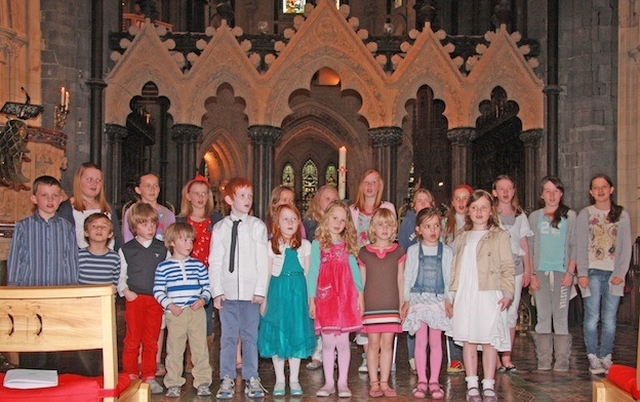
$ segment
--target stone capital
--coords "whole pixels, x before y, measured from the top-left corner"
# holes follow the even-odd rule
[[[521,132],[519,136],[520,140],[527,146],[538,147],[543,135],[543,129],[531,129]]]
[[[459,127],[448,130],[447,135],[448,140],[452,142],[453,145],[460,146],[469,146],[472,141],[476,138],[477,132],[475,127]]]
[[[105,124],[104,131],[107,139],[110,143],[121,142],[128,136],[128,132],[127,127],[116,124]]]
[[[381,127],[369,129],[369,136],[373,143],[373,147],[378,147],[391,146],[398,145],[398,143],[402,137],[403,131],[401,127]]]
[[[279,139],[282,134],[282,129],[274,126],[260,125],[249,126],[248,133],[253,145],[274,145],[277,140]]]
[[[196,143],[198,139],[202,134],[202,127],[190,124],[174,124],[171,129],[172,139],[176,142],[181,143],[185,143],[189,144]]]

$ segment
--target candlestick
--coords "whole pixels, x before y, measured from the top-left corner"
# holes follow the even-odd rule
[[[346,196],[346,171],[347,173],[346,164],[346,153],[347,151],[345,146],[339,147],[339,167],[338,171],[339,175],[338,180],[338,187],[339,199],[344,200]]]
[[[63,106],[64,106],[65,96],[65,87],[61,87],[60,90],[60,105]]]

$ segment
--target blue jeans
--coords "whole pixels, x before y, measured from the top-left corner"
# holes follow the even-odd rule
[[[620,296],[612,295],[609,291],[609,281],[613,272],[596,269],[589,269],[588,271],[590,296],[584,298],[584,320],[583,327],[584,337],[587,354],[593,354],[600,358],[612,354],[616,328],[617,312],[620,300]],[[598,322],[601,321],[601,330],[600,345],[598,345]]]
[[[251,303],[251,301],[226,300],[222,302],[222,309],[218,310],[221,323],[220,378],[223,379],[226,375],[233,379],[236,377],[236,351],[238,339],[241,338],[242,360],[242,377],[245,381],[251,378],[258,378],[258,354],[257,345],[258,329],[260,318],[259,309],[261,305]]]

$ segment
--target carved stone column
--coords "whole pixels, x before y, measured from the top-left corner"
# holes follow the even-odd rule
[[[122,193],[122,143],[129,133],[126,127],[116,124],[105,124],[104,132],[108,143],[108,152],[110,163],[106,165],[105,177],[107,181],[105,188],[107,189],[107,197],[113,206],[118,210],[121,208]]]
[[[202,133],[202,127],[189,124],[174,124],[172,127],[172,139],[177,143],[177,157],[176,194],[181,194],[182,187],[191,179],[195,176],[195,172],[199,165],[196,161],[197,147],[198,140]]]
[[[533,129],[524,131],[518,136],[525,145],[525,193],[523,199],[525,209],[529,211],[536,207],[536,201],[539,195],[539,190],[538,185],[540,177],[538,177],[538,173],[541,169],[535,164],[539,159],[540,149],[540,145],[543,133],[543,129]]]
[[[369,136],[372,141],[374,150],[374,166],[377,166],[384,181],[385,185],[383,199],[391,201],[394,205],[398,205],[397,194],[397,147],[403,133],[402,128],[398,127],[381,127],[369,129]]]
[[[282,134],[282,129],[278,127],[262,125],[249,126],[248,134],[251,140],[253,151],[252,159],[253,163],[251,180],[254,187],[254,215],[260,218],[264,219],[266,216],[270,193],[273,187],[275,155],[275,144]]]
[[[452,153],[451,188],[463,183],[470,184],[472,177],[472,155],[471,144],[476,136],[476,129],[473,127],[459,127],[448,130],[447,137],[452,144]]]

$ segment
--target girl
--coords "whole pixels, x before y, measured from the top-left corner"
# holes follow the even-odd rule
[[[358,259],[364,290],[364,298],[363,333],[367,333],[369,342],[368,355],[368,369],[370,384],[369,396],[374,397],[386,396],[395,397],[397,392],[388,386],[393,357],[393,345],[395,334],[402,332],[399,310],[402,296],[405,254],[403,249],[398,244],[394,243],[397,226],[396,218],[389,209],[379,209],[374,214],[371,220],[369,231],[370,244],[360,249]],[[378,381],[378,368],[380,372],[380,378]]]
[[[382,196],[384,189],[384,183],[380,174],[377,170],[369,169],[364,174],[360,182],[358,191],[355,202],[350,207],[352,220],[357,232],[357,246],[359,248],[369,243],[368,232],[370,221],[373,214],[378,208],[383,208],[388,209],[393,212],[394,217],[397,216],[394,205],[386,201],[382,201]],[[358,369],[359,372],[365,373],[368,371],[367,366],[366,356],[368,348],[368,340],[365,334],[356,334],[356,343],[363,346],[362,363]]]
[[[612,353],[616,327],[617,309],[624,290],[625,280],[631,257],[631,231],[629,214],[611,198],[614,191],[612,180],[606,174],[597,174],[590,182],[591,205],[580,211],[577,220],[577,257],[578,281],[584,300],[584,337],[589,363],[589,371],[593,374],[601,374],[607,372],[612,363]],[[598,343],[598,321],[601,321],[602,333]]]
[[[192,249],[191,256],[199,260],[207,267],[209,266],[209,251],[213,225],[222,219],[222,215],[214,210],[213,196],[207,178],[201,175],[198,175],[183,187],[180,212],[176,219],[179,222],[187,222],[195,229],[196,235]],[[209,302],[205,307],[207,344],[210,351],[213,344],[213,303]],[[189,372],[192,366],[190,356],[190,349],[186,347],[187,355],[187,366],[186,371]]]
[[[285,359],[288,359],[290,376],[289,385],[292,397],[304,394],[299,382],[299,371],[301,359],[310,356],[315,346],[313,323],[309,316],[309,310],[305,276],[309,267],[311,244],[302,238],[300,228],[300,214],[294,206],[282,205],[276,209],[272,230],[273,235],[269,252],[269,268],[271,277],[267,295],[265,311],[260,323],[258,338],[258,346],[261,357],[272,357],[276,380],[272,396],[283,396],[285,392]]]
[[[398,242],[403,249],[406,250],[415,243],[418,238],[416,235],[416,214],[425,208],[430,208],[433,206],[434,200],[430,191],[424,188],[420,188],[415,191],[411,205],[412,209],[408,211],[401,223],[398,236]],[[409,359],[410,370],[415,374],[416,370],[414,355],[415,343],[415,336],[409,334],[407,337],[408,359]]]
[[[553,371],[568,371],[571,348],[571,336],[568,329],[568,316],[571,288],[576,270],[576,213],[563,204],[564,186],[558,177],[548,176],[541,180],[541,195],[543,208],[533,211],[528,218],[535,235],[529,238],[534,271],[530,284],[536,300],[537,320],[535,339],[538,370],[551,370],[554,350],[556,359]]]
[[[497,352],[510,350],[511,346],[506,309],[513,299],[515,290],[514,267],[508,233],[500,229],[497,215],[492,208],[493,199],[489,193],[483,190],[475,190],[467,203],[468,213],[464,229],[456,238],[452,270],[451,290],[455,293],[453,305],[452,328],[453,339],[462,343],[467,385],[467,401],[478,402],[497,402],[497,396],[494,390],[496,366],[498,357]],[[483,391],[481,396],[478,386],[477,353],[479,345],[483,348],[482,358],[484,378],[482,382]]]
[[[156,234],[156,238],[162,241],[165,228],[176,221],[174,213],[166,207],[158,203],[157,200],[160,193],[160,188],[159,177],[154,173],[149,172],[139,176],[138,181],[134,190],[139,197],[141,201],[150,205],[157,210],[159,219]],[[133,239],[134,236],[128,225],[128,209],[124,212],[123,219],[123,235],[125,243]]]
[[[309,309],[311,318],[315,319],[316,333],[321,333],[323,345],[323,367],[325,378],[325,385],[317,391],[316,396],[325,397],[335,393],[335,387],[333,374],[334,368],[335,353],[337,349],[339,374],[338,381],[338,397],[352,397],[347,382],[350,359],[350,350],[349,333],[362,329],[362,313],[364,305],[363,290],[360,273],[356,260],[357,246],[355,230],[352,223],[348,206],[340,201],[334,201],[328,206],[316,232],[316,239],[312,244],[310,268],[308,278]]]
[[[267,214],[267,218],[265,222],[269,231],[270,231],[273,225],[273,219],[277,208],[282,205],[294,205],[295,195],[293,191],[290,187],[283,185],[279,185],[272,190],[271,195],[269,207]]]
[[[473,192],[473,188],[466,184],[459,184],[454,190],[452,195],[451,206],[448,211],[443,223],[444,230],[443,239],[444,243],[452,247],[457,234],[460,232],[465,224],[468,210],[467,205],[467,201]],[[451,338],[447,335],[446,339],[449,364],[448,365],[447,372],[451,374],[457,374],[465,370],[462,361],[462,349],[459,345],[455,344]]]
[[[521,288],[529,286],[532,271],[527,238],[533,235],[526,216],[520,206],[516,192],[515,183],[509,175],[500,175],[493,183],[494,208],[498,214],[500,228],[506,231],[509,235],[515,270],[515,292],[513,302],[509,305],[508,314],[511,344],[513,345],[515,338],[516,326],[521,295]],[[506,351],[501,354],[501,360],[498,372],[507,372],[516,371],[516,367],[511,361],[511,351]]]
[[[86,248],[88,244],[84,236],[84,222],[86,218],[93,213],[99,212],[107,215],[112,221],[114,228],[114,240],[109,243],[109,248],[119,250],[123,243],[122,233],[120,227],[119,219],[114,218],[114,209],[107,201],[103,191],[103,176],[102,172],[98,166],[89,162],[84,162],[75,172],[73,183],[73,195],[59,206],[58,213],[76,226],[76,237],[79,248]]]
[[[412,394],[417,398],[425,398],[428,390],[433,399],[444,399],[444,393],[439,383],[439,376],[442,359],[442,331],[450,331],[451,297],[448,293],[451,265],[453,254],[452,249],[440,242],[441,228],[439,212],[436,208],[424,208],[417,215],[415,230],[420,242],[409,247],[407,253],[406,270],[404,276],[404,288],[402,314],[405,319],[402,327],[415,337],[415,354],[418,383]],[[430,377],[428,383],[426,374],[427,360],[427,346],[430,350]]]
[[[315,238],[315,232],[319,222],[322,218],[328,205],[332,202],[339,199],[339,195],[335,186],[329,185],[325,185],[320,188],[311,201],[305,217],[303,221],[303,228],[306,233],[306,237],[311,243]],[[322,366],[322,342],[321,337],[317,337],[316,347],[312,355],[312,359],[306,366],[307,369],[312,370],[316,370]]]

